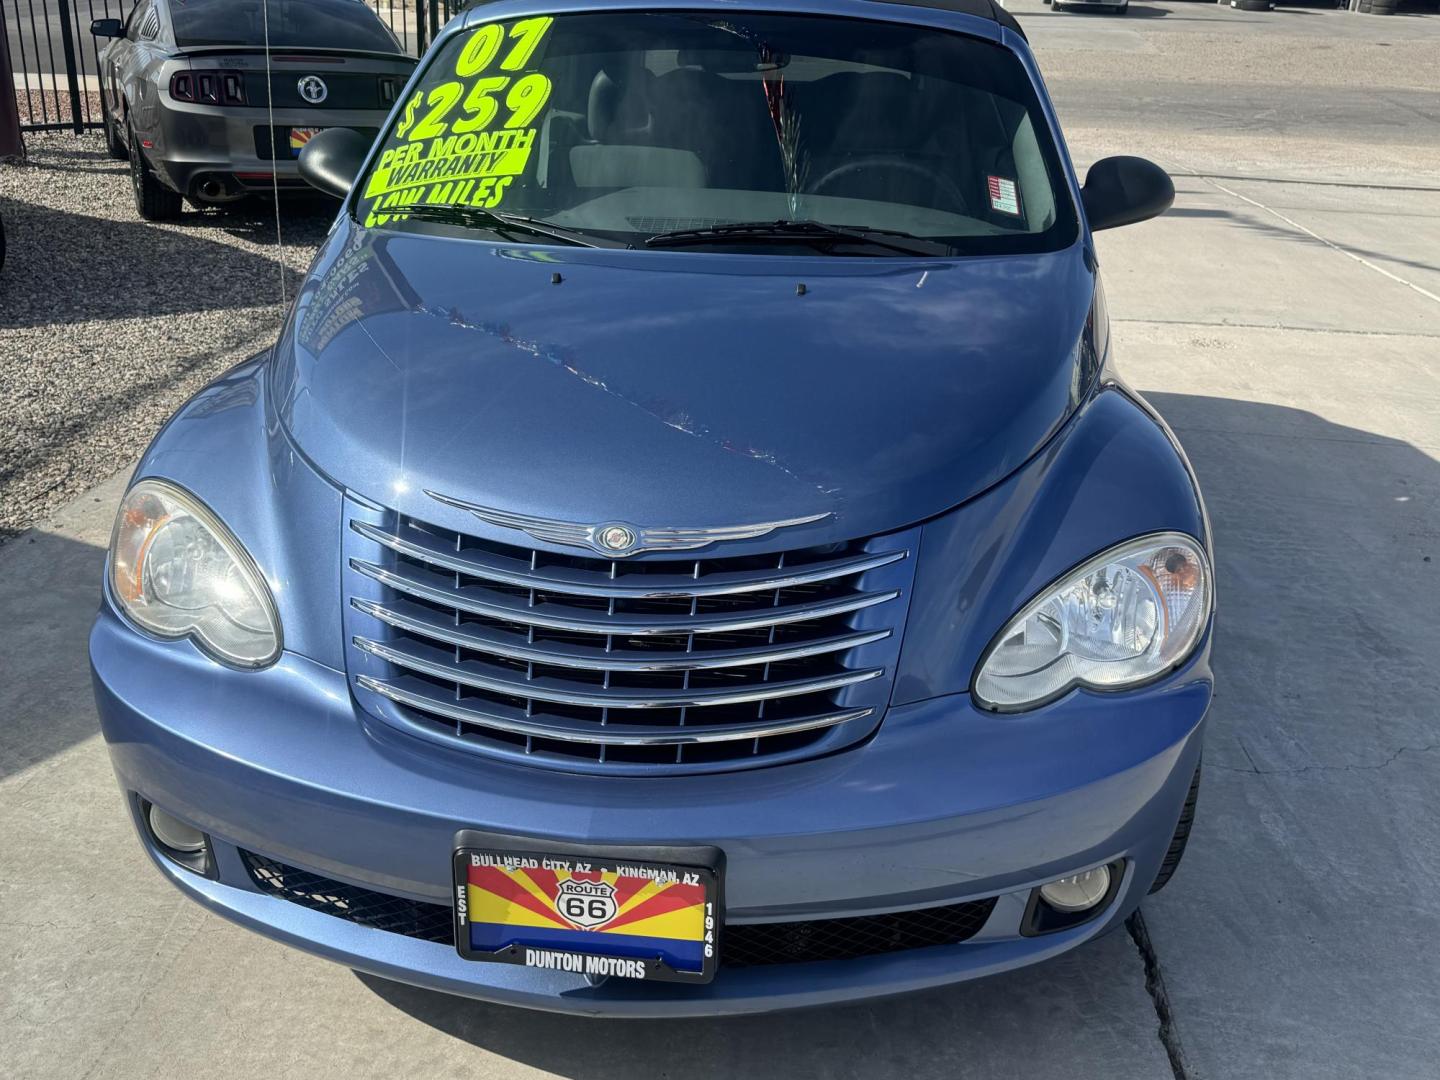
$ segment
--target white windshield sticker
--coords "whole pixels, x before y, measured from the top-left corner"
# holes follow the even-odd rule
[[[990,203],[992,210],[1017,217],[1021,215],[1019,195],[1015,180],[990,174],[987,178]]]

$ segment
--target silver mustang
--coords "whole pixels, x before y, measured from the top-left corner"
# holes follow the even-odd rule
[[[97,19],[90,28],[97,37],[112,39],[99,54],[103,118],[108,150],[118,160],[130,160],[137,210],[147,221],[177,217],[186,198],[200,206],[236,201],[253,192],[306,188],[295,172],[299,149],[318,131],[331,127],[350,127],[374,137],[410,75],[416,60],[404,54],[394,35],[361,0],[267,0],[227,0],[139,0],[127,19]],[[270,80],[267,87],[266,24],[268,20]]]

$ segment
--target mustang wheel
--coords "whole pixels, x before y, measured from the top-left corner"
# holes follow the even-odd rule
[[[181,195],[164,186],[144,159],[139,140],[134,131],[133,125],[127,125],[130,169],[137,210],[140,216],[147,221],[172,220],[180,215],[183,201]]]
[[[128,147],[121,139],[118,129],[102,99],[101,109],[103,130],[107,153],[111,159],[123,161],[128,159],[129,155]]]

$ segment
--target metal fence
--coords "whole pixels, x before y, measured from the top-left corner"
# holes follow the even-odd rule
[[[4,40],[0,44],[0,76],[13,81],[21,131],[72,130],[77,133],[101,126],[98,53],[105,43],[90,35],[90,23],[97,18],[126,18],[139,0],[0,0],[0,22],[4,27]],[[465,5],[465,0],[356,0],[369,5],[392,30],[406,51],[418,56],[440,28]]]

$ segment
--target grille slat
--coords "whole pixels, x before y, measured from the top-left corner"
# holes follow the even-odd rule
[[[692,634],[687,635],[688,648],[671,652],[656,651],[632,656],[616,654],[609,634],[605,646],[586,648],[581,645],[538,648],[524,638],[478,624],[462,627],[454,615],[447,617],[402,600],[386,606],[352,597],[353,607],[395,628],[450,645],[512,659],[587,670],[642,672],[684,671],[739,667],[823,656],[883,640],[893,634],[890,629],[841,634],[793,644],[734,649],[712,653],[694,651]]]
[[[634,775],[749,767],[848,745],[872,730],[885,704],[894,657],[912,535],[750,555],[728,553],[723,542],[703,557],[638,556],[621,560],[505,543],[389,513],[351,520],[347,544],[348,638],[356,694],[373,713],[418,735],[532,764]]]
[[[904,559],[905,551],[857,555],[819,562],[784,574],[783,568],[761,571],[729,571],[700,577],[700,562],[694,562],[692,572],[672,575],[640,574],[642,584],[595,580],[594,576],[556,567],[540,577],[532,560],[528,570],[517,570],[518,559],[500,559],[484,551],[458,551],[432,535],[414,529],[401,536],[357,521],[351,526],[362,535],[403,556],[475,578],[511,586],[607,599],[660,599],[734,595],[791,588],[850,576]]]
[[[648,635],[703,634],[763,628],[851,613],[898,598],[899,591],[851,594],[841,599],[748,611],[738,616],[648,616],[618,612],[598,617],[582,608],[563,605],[520,603],[500,592],[482,593],[474,589],[443,585],[437,575],[421,571],[393,571],[362,560],[351,560],[351,568],[397,591],[477,615],[544,628],[600,635]]]
[[[607,722],[567,721],[547,716],[543,721],[530,720],[528,712],[489,703],[483,711],[459,705],[423,683],[406,681],[404,677],[390,683],[360,675],[359,684],[400,704],[468,723],[489,727],[517,735],[605,746],[667,747],[752,740],[780,734],[791,734],[827,728],[868,716],[874,710],[867,708],[774,722],[709,726],[691,725],[668,727],[631,726]]]
[[[531,666],[518,681],[500,674],[504,669],[482,665],[476,661],[447,661],[443,653],[426,644],[410,641],[383,643],[356,636],[354,645],[399,667],[488,692],[529,698],[538,701],[611,709],[678,708],[737,704],[826,692],[882,676],[883,668],[846,671],[809,679],[750,682],[744,689],[681,687],[627,690],[610,686],[608,680],[598,688],[535,675]]]

